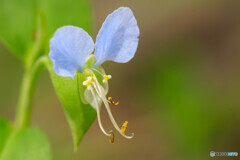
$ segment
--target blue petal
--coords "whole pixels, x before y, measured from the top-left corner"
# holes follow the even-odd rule
[[[70,77],[74,78],[76,71],[77,70],[81,72],[83,70],[85,62],[88,56],[88,55],[92,53],[94,49],[94,43],[92,39],[88,34],[88,33],[81,28],[76,27],[72,26],[66,26],[59,28],[55,33],[53,37],[50,41],[50,51],[49,56],[52,61],[53,61],[54,65],[54,69],[56,73],[60,76],[66,77]]]
[[[96,64],[95,62],[94,67],[101,65],[104,61],[111,60],[120,63],[125,63],[132,59],[137,49],[138,44],[139,30],[136,19],[135,18],[130,8],[124,7],[120,7],[108,16],[102,26],[97,36],[94,55],[96,59]]]

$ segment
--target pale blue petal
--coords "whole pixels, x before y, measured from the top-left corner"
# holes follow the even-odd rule
[[[50,51],[49,56],[52,61],[53,61],[54,66],[54,71],[60,76],[66,77],[70,77],[74,78],[76,71],[77,70],[81,72],[83,70],[85,62],[88,56],[88,55],[92,53],[94,49],[94,43],[92,39],[87,32],[82,29],[82,28],[71,26],[66,26],[59,28],[55,33],[53,37],[50,41]]]
[[[138,44],[139,30],[136,19],[135,18],[130,8],[124,7],[120,7],[108,16],[102,26],[97,36],[96,40],[95,51],[94,55],[96,59],[96,64],[95,62],[94,67],[101,65],[104,61],[111,60],[120,63],[125,63],[132,59],[134,56],[137,49]]]

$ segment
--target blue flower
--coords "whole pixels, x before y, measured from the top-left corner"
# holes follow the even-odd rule
[[[65,77],[70,77],[74,78],[76,71],[85,73],[86,78],[83,84],[86,88],[84,92],[84,98],[97,112],[99,126],[104,134],[110,137],[110,142],[112,143],[114,139],[114,135],[112,131],[108,133],[105,131],[102,125],[100,115],[100,108],[102,101],[105,106],[109,115],[109,117],[113,125],[120,134],[126,138],[130,139],[134,135],[128,136],[124,134],[127,127],[128,121],[124,122],[121,128],[119,127],[114,119],[110,109],[109,104],[118,105],[118,102],[114,102],[111,97],[105,98],[108,90],[108,85],[107,81],[111,79],[111,75],[106,75],[104,70],[100,66],[103,62],[110,60],[119,63],[126,63],[134,57],[138,45],[139,29],[135,18],[131,10],[126,7],[120,7],[112,13],[108,15],[97,36],[95,46],[92,38],[88,34],[88,33],[81,28],[73,26],[64,26],[58,29],[50,41],[50,51],[49,56],[53,63],[53,68],[57,75]],[[94,56],[96,62],[90,66],[86,67],[85,64],[87,60]],[[102,76],[102,83],[96,78],[95,71]],[[94,54],[90,54],[94,52]]]
[[[125,7],[120,7],[112,13],[108,15],[99,32],[96,39],[94,56],[97,62],[91,67],[96,67],[100,65],[104,62],[108,60],[115,61],[113,62],[123,63],[127,62],[133,58],[137,49],[138,44],[139,30],[136,20],[132,12],[129,8]],[[88,34],[88,33],[81,28],[73,26],[63,26],[56,31],[53,37],[50,41],[50,49],[49,58],[53,61],[54,65],[54,69],[56,73],[60,76],[66,77],[70,77],[74,78],[76,71],[83,72],[85,62],[89,55],[93,52],[94,48],[94,43],[92,39]]]

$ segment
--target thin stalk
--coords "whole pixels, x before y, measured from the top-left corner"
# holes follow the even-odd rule
[[[23,76],[20,92],[20,95],[17,108],[16,119],[16,124],[18,128],[22,128],[26,127],[29,123],[31,110],[31,102],[32,100],[33,92],[35,88],[36,81],[40,72],[44,67],[44,64],[47,60],[47,56],[46,58],[45,56],[38,59],[31,70],[25,72]]]

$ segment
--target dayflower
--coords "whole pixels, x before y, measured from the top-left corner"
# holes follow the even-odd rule
[[[129,139],[133,137],[133,134],[129,136],[125,135],[125,131],[129,122],[125,121],[121,128],[117,124],[111,112],[109,104],[118,105],[118,102],[114,102],[111,97],[105,98],[108,90],[108,80],[112,78],[112,75],[107,75],[100,65],[104,62],[110,60],[119,63],[126,63],[134,57],[138,45],[139,29],[135,18],[131,10],[126,7],[120,7],[112,13],[108,15],[97,36],[95,45],[88,33],[81,28],[73,26],[64,26],[58,29],[50,41],[50,51],[49,56],[53,63],[53,68],[57,75],[65,77],[75,77],[76,72],[85,73],[85,79],[82,85],[86,86],[84,93],[84,98],[97,112],[98,122],[101,129],[104,134],[110,137],[110,142],[114,142],[114,136],[113,131],[107,132],[104,129],[101,122],[100,111],[102,101],[107,110],[110,119],[113,125],[122,136]],[[91,65],[87,62],[94,60]]]

